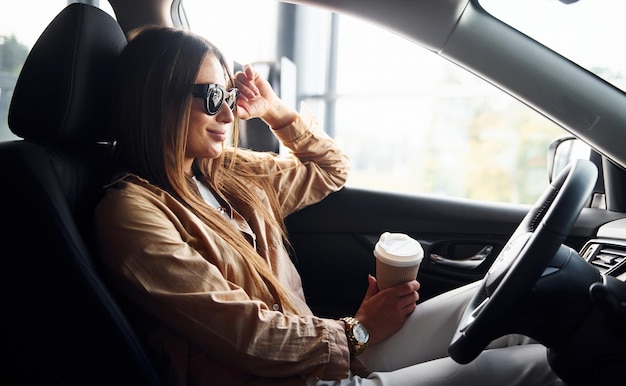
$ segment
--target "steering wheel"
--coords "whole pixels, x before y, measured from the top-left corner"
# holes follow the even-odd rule
[[[524,218],[492,265],[464,310],[448,350],[450,357],[458,363],[465,364],[475,359],[491,340],[497,338],[498,330],[519,303],[522,297],[530,291],[569,233],[594,188],[598,173],[595,165],[591,161],[579,159],[568,165],[548,187]]]

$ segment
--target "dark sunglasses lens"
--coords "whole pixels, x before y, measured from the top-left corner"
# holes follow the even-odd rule
[[[227,92],[225,101],[228,106],[231,110],[232,111],[234,111],[236,105],[237,99],[237,91],[238,90],[234,89]]]
[[[209,92],[207,99],[207,104],[208,110],[211,115],[217,114],[221,106],[224,99],[224,93],[222,89],[218,88],[212,88]]]

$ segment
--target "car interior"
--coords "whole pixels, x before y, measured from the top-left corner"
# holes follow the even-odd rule
[[[10,127],[24,140],[1,145],[0,156],[3,162],[11,166],[7,180],[19,180],[21,184],[9,184],[0,197],[12,203],[5,211],[15,222],[3,239],[2,255],[18,257],[9,259],[4,282],[18,283],[18,295],[7,299],[5,313],[13,317],[5,321],[13,360],[7,370],[24,384],[115,384],[158,385],[159,381],[148,357],[125,315],[98,273],[89,246],[90,214],[99,197],[111,154],[111,139],[105,125],[108,100],[108,88],[115,59],[127,40],[118,23],[100,9],[83,4],[72,4],[55,18],[41,36],[24,66],[13,96],[10,113]],[[33,100],[46,95],[46,102],[37,106],[42,114],[33,114]],[[37,228],[35,237],[26,229]]]
[[[460,363],[470,363],[493,338],[511,332],[527,334],[545,344],[552,368],[570,385],[626,385],[625,323],[626,315],[626,157],[622,145],[626,139],[626,94],[614,88],[597,86],[595,77],[583,76],[582,85],[565,97],[555,91],[570,78],[542,70],[528,72],[523,54],[483,36],[490,30],[515,35],[494,21],[464,34],[450,31],[470,31],[487,17],[473,1],[437,2],[415,19],[388,11],[377,20],[449,59],[462,63],[563,125],[575,129],[576,137],[594,145],[590,159],[569,162],[560,170],[557,166],[557,145],[549,152],[555,173],[535,205],[498,205],[437,197],[386,193],[348,187],[286,219],[295,259],[311,307],[319,316],[336,318],[355,313],[368,283],[363,279],[375,269],[372,251],[380,233],[389,230],[403,231],[419,240],[428,256],[420,270],[421,302],[460,285],[479,280],[484,282],[459,322],[459,330],[450,345],[450,355]],[[108,128],[111,79],[116,58],[126,44],[126,33],[142,20],[126,20],[121,11],[134,6],[111,0],[119,20],[91,4],[71,3],[52,19],[31,50],[21,70],[11,98],[8,120],[9,129],[21,139],[0,142],[0,157],[6,181],[0,193],[9,225],[2,233],[0,246],[4,264],[3,299],[9,358],[5,365],[6,377],[22,384],[73,385],[164,385],[164,378],[141,334],[148,320],[109,286],[98,265],[91,235],[92,214],[108,175],[116,140]],[[372,9],[360,9],[359,1],[293,1],[371,18],[384,3],[368,2]],[[558,67],[577,74],[564,58],[547,54],[524,40],[519,44],[537,53],[532,68]],[[277,152],[276,141],[251,137],[242,139],[242,146]],[[493,67],[504,66],[523,75],[514,79]],[[493,55],[471,56],[470,50],[477,47]],[[489,60],[494,57],[505,59],[497,65]],[[169,12],[169,2],[161,1],[161,7]],[[596,206],[598,196],[607,201]]]

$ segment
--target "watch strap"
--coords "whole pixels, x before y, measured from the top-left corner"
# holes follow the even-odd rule
[[[349,350],[352,357],[358,356],[360,354],[367,348],[367,342],[359,342],[354,335],[354,327],[357,325],[361,325],[359,321],[353,317],[344,317],[339,319],[345,323],[345,331],[348,342]]]

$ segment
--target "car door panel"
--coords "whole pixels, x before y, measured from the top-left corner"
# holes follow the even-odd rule
[[[420,296],[424,300],[445,291],[482,278],[493,261],[531,206],[414,195],[405,195],[352,188],[346,188],[330,195],[323,201],[293,214],[287,218],[288,231],[293,250],[294,262],[301,275],[308,302],[318,316],[338,317],[354,313],[358,307],[367,287],[367,274],[375,275],[375,260],[373,250],[380,234],[387,231],[405,233],[418,240],[424,248],[425,254],[418,276],[421,285]],[[570,241],[572,247],[579,248],[585,240],[591,236],[597,224],[582,215]]]

